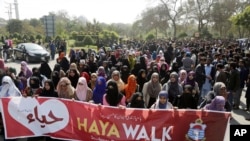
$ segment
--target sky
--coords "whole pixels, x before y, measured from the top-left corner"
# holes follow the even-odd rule
[[[147,9],[147,8],[152,6],[154,2],[150,0],[18,0],[19,16],[22,21],[24,19],[37,18],[37,19],[45,15],[52,11],[56,12],[60,10],[66,10],[70,16],[78,16],[82,15],[88,19],[89,21],[93,21],[94,17],[98,22],[103,22],[108,24],[113,23],[132,23],[137,20],[142,11]],[[14,0],[0,0],[0,17],[9,20],[8,13],[7,14],[9,3],[14,3]],[[13,7],[12,14],[12,18],[16,18],[15,14],[14,5],[11,6]]]

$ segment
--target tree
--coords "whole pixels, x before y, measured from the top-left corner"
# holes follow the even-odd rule
[[[188,15],[188,19],[193,19],[197,21],[198,25],[198,32],[201,32],[203,28],[207,28],[207,27],[211,21],[211,16],[212,6],[219,0],[187,0],[184,4],[185,10],[184,10]]]
[[[36,39],[40,41],[42,39],[42,35],[41,34],[37,34],[36,37]]]
[[[217,2],[213,5],[211,13],[211,19],[214,24],[213,23],[213,28],[217,31],[218,31],[220,37],[225,37],[227,32],[228,32],[231,27],[231,24],[229,20],[228,20],[233,13],[235,13],[236,5],[236,1],[234,0],[226,0],[228,1]]]
[[[74,31],[72,31],[71,34],[72,39],[77,40],[77,38],[78,32]]]
[[[18,33],[22,33],[23,29],[23,26],[22,21],[14,19],[10,19],[12,20],[9,20],[6,26],[7,31],[11,34],[14,34],[16,31]]]
[[[245,29],[248,30],[249,34],[250,32],[250,24],[249,26],[250,20],[250,6],[247,6],[244,10],[243,12],[231,17],[230,19],[233,24],[237,26],[241,26]],[[240,35],[242,35],[241,33]]]
[[[37,27],[41,25],[41,21],[37,19],[32,18],[31,20],[30,18],[29,24],[34,27]]]
[[[176,37],[177,26],[177,22],[178,18],[180,18],[184,13],[183,9],[181,5],[182,5],[182,1],[180,0],[160,0],[163,5],[163,6],[165,10],[165,14],[167,15],[167,19],[169,19],[171,23],[173,30],[173,37]]]
[[[86,35],[84,40],[84,44],[87,45],[93,45],[94,43],[93,39],[90,37],[92,36]]]
[[[149,41],[155,39],[155,36],[151,33],[146,36],[146,40]]]

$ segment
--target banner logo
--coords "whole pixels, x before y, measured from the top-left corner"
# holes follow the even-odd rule
[[[40,103],[36,100],[33,99],[35,98],[28,98],[20,99],[12,98],[9,103],[8,106],[8,110],[12,118],[23,125],[31,130],[34,134],[34,135],[41,134],[41,132],[45,134],[47,133],[51,133],[56,132],[61,130],[68,125],[69,119],[69,113],[67,108],[64,103],[56,99],[50,99]],[[14,107],[16,107],[20,104],[22,105],[19,109]],[[63,111],[65,112],[60,112]]]
[[[191,122],[190,127],[188,131],[188,134],[186,134],[186,137],[188,141],[204,141],[206,140],[205,135],[205,130],[206,126],[205,124],[201,124],[204,122],[200,119],[198,119],[194,122],[196,123],[192,123]]]

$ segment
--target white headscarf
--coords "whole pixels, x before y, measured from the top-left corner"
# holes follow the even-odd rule
[[[17,96],[21,96],[21,92],[19,90],[15,85],[12,79],[8,76],[4,76],[2,80],[2,87],[0,93],[0,98],[5,97]]]
[[[88,87],[86,79],[84,77],[80,77],[78,80],[78,83],[76,87],[76,92],[77,98],[81,101],[86,101],[86,99]],[[78,84],[80,83],[83,85]]]

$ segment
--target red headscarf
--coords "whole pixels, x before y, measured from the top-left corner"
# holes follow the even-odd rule
[[[82,72],[81,74],[82,78],[83,76],[86,80],[88,84],[90,80],[90,77],[88,73],[86,72]]]

